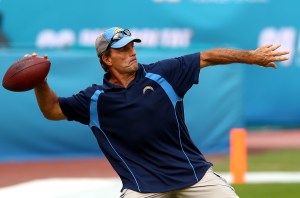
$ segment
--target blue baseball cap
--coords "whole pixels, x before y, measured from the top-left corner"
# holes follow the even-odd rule
[[[106,30],[102,33],[96,38],[95,45],[98,58],[107,48],[114,35],[118,33],[119,32],[123,32],[124,30],[123,28],[117,27],[113,27]],[[131,35],[124,34],[122,38],[112,43],[110,47],[113,48],[120,48],[126,45],[130,42],[136,42],[140,43],[142,41],[139,39],[131,36],[133,35],[129,34]]]

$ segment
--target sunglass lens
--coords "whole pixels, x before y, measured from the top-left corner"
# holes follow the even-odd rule
[[[125,35],[130,36],[131,36],[131,32],[127,29],[126,29],[123,31]]]

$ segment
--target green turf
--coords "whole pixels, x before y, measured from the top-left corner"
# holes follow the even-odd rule
[[[252,171],[300,171],[300,150],[298,149],[291,149],[289,150],[275,150],[271,151],[252,154],[251,153],[248,157],[247,170],[251,172]],[[212,160],[210,160],[214,165],[214,170],[220,172],[229,172],[229,157],[227,156],[225,157],[220,159],[216,159],[212,158]]]
[[[300,149],[290,149],[288,150],[275,150],[266,152],[262,152],[248,155],[248,172],[255,171],[257,172],[262,171],[300,171]],[[251,184],[233,185],[239,197],[244,198],[300,198],[300,183],[278,183],[274,184],[268,183],[261,183],[259,184]],[[229,172],[229,156],[218,158],[209,158],[207,159],[214,163],[214,170],[218,172]]]
[[[237,185],[233,185],[237,194],[238,194],[240,198],[299,198],[300,196],[300,184],[298,183],[278,184],[273,184],[269,183],[267,184],[249,184]]]

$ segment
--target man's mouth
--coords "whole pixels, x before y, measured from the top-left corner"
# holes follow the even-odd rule
[[[131,62],[129,62],[130,64],[134,62],[137,62],[136,58],[133,59],[129,61]]]

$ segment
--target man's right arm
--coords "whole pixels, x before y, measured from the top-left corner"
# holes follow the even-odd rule
[[[45,118],[49,119],[50,120],[62,120],[67,118],[63,113],[60,107],[57,95],[55,93],[49,86],[46,80],[45,80],[42,82],[34,88],[35,94],[39,107]]]

